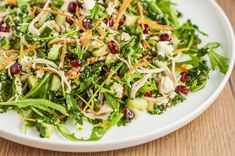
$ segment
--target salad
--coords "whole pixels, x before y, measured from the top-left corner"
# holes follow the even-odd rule
[[[228,59],[215,51],[220,47],[220,43],[214,42],[203,45],[200,38],[208,35],[201,31],[197,25],[193,24],[190,19],[181,24],[179,20],[182,14],[174,8],[175,4],[168,0],[42,0],[1,0],[0,5],[0,112],[3,113],[9,110],[16,110],[22,119],[25,129],[33,128],[37,130],[38,135],[43,138],[48,138],[56,131],[67,139],[74,141],[92,141],[101,139],[113,126],[124,126],[141,116],[141,112],[145,111],[153,115],[160,115],[168,109],[185,100],[187,95],[200,90],[206,86],[210,71],[217,70],[225,74],[228,68]],[[87,123],[93,127],[89,137],[78,137],[79,130],[72,131],[67,125],[67,121],[74,121],[74,127],[84,128],[83,124]]]

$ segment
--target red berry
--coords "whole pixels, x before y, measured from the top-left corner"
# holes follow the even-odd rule
[[[180,93],[187,94],[189,93],[189,89],[184,86],[177,86],[176,88],[176,92]]]
[[[75,12],[77,7],[81,8],[82,6],[82,4],[78,2],[70,2],[68,6],[68,11],[71,12]]]
[[[171,41],[172,38],[171,37],[169,34],[165,33],[166,34],[161,34],[160,37],[160,41]]]
[[[150,29],[149,25],[145,24],[144,25],[144,29],[143,30],[144,34],[148,34],[150,30]]]
[[[109,18],[111,19],[108,19],[107,24],[108,27],[112,27],[114,24],[114,23],[113,19]]]
[[[186,81],[188,77],[188,73],[186,72],[182,72],[181,75],[181,80],[180,78],[181,82],[186,82]]]
[[[125,23],[126,17],[123,15],[120,20],[119,23],[119,27],[120,27]]]
[[[152,97],[152,92],[147,92],[143,95],[146,97]]]
[[[38,8],[43,8],[45,4],[43,3],[38,3],[34,6],[40,7]]]
[[[131,120],[135,118],[135,114],[132,112],[130,108],[126,107],[123,109],[124,116],[128,119]]]
[[[89,28],[92,23],[92,19],[88,19],[83,22],[83,26],[87,29]]]
[[[81,64],[81,60],[80,59],[76,59],[72,61],[71,60],[70,65],[73,67],[79,67]]]
[[[108,68],[105,64],[103,67],[102,65],[102,68],[100,72],[100,75],[104,75],[108,72]]]
[[[10,27],[7,26],[2,23],[0,23],[0,32],[10,32]]]
[[[12,75],[18,74],[21,70],[22,69],[22,65],[18,63],[13,64],[10,68],[10,71]]]
[[[74,23],[71,19],[66,17],[66,22],[71,25]]]
[[[114,54],[115,54],[119,53],[119,49],[116,43],[112,40],[108,42],[108,48],[109,48],[111,53]]]

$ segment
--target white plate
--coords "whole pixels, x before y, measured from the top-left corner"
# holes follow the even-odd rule
[[[188,96],[187,101],[169,110],[164,114],[160,116],[153,116],[146,114],[144,114],[137,120],[125,127],[116,127],[109,131],[102,140],[94,142],[71,142],[56,134],[50,139],[41,139],[33,133],[25,135],[23,132],[22,122],[17,114],[13,112],[9,112],[5,114],[0,114],[0,136],[19,143],[40,148],[60,151],[83,152],[103,151],[123,148],[140,144],[156,139],[172,132],[183,126],[191,121],[207,109],[220,93],[228,80],[233,67],[235,55],[234,36],[232,28],[225,14],[213,0],[174,0],[178,4],[177,8],[183,13],[186,18],[190,18],[195,23],[199,25],[201,29],[209,34],[209,38],[205,38],[204,42],[211,41],[218,41],[222,43],[222,51],[229,57],[229,71],[225,76],[217,72],[211,73],[210,80],[206,88],[199,92]]]

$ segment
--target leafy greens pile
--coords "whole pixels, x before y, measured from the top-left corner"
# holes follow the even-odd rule
[[[20,115],[26,127],[35,127],[41,137],[49,139],[54,129],[66,138],[73,141],[89,141],[98,140],[104,136],[107,131],[116,125],[123,126],[135,119],[139,111],[146,110],[151,114],[161,114],[169,108],[185,100],[187,94],[201,90],[207,84],[210,70],[218,69],[224,75],[228,69],[227,58],[216,52],[220,45],[216,42],[209,43],[201,47],[201,41],[200,36],[208,36],[189,20],[181,25],[178,19],[183,15],[173,8],[173,3],[169,0],[71,0],[6,0],[0,2],[0,112],[5,112],[10,109],[16,110]],[[74,120],[81,128],[86,121],[93,126],[92,132],[88,138],[80,138],[64,125],[69,120]]]

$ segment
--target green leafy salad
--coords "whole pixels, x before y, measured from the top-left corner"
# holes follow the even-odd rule
[[[33,128],[37,130],[39,137],[48,138],[56,131],[67,139],[74,141],[92,141],[101,139],[113,126],[125,126],[135,119],[141,116],[141,112],[145,111],[154,115],[159,115],[175,105],[184,101],[189,93],[199,91],[205,87],[209,78],[209,72],[216,69],[225,75],[228,68],[228,59],[215,51],[220,47],[220,43],[214,42],[203,45],[199,36],[208,36],[189,20],[181,24],[178,19],[183,15],[173,8],[175,4],[168,0],[1,0],[0,5],[0,112],[3,113],[9,110],[16,110],[22,119],[25,129]],[[80,137],[76,135],[80,130],[73,130],[66,124],[71,120],[76,128],[83,129],[85,123],[92,126],[89,137]]]

